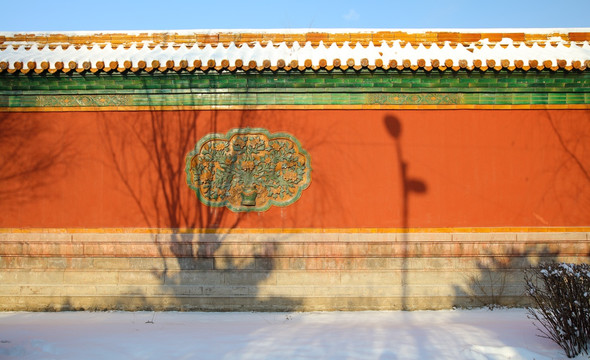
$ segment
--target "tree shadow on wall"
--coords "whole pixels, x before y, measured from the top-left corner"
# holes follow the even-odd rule
[[[492,239],[481,245],[485,250],[479,254],[460,254],[475,259],[475,270],[464,274],[465,285],[455,287],[458,306],[485,306],[492,309],[498,306],[531,306],[530,300],[525,293],[524,270],[544,262],[572,262],[589,261],[590,251],[587,246],[585,252],[574,251],[567,245],[562,248],[562,243],[553,236],[544,240],[540,234],[540,240],[530,241],[520,241],[511,245],[503,245],[501,240]],[[580,121],[559,118],[554,111],[545,111],[543,120],[550,130],[549,137],[543,139],[542,147],[546,149],[555,149],[555,163],[548,159],[545,170],[538,176],[549,176],[551,180],[543,196],[543,201],[548,198],[553,207],[562,207],[560,213],[576,213],[577,218],[572,222],[588,221],[590,212],[590,203],[588,196],[590,189],[590,168],[586,155],[590,150],[590,114],[586,113],[585,118]],[[563,201],[576,206],[574,210],[564,208]],[[563,224],[549,223],[540,218],[544,225],[554,226]],[[495,245],[502,251],[494,250]],[[560,221],[573,219],[561,219]]]
[[[271,279],[275,264],[276,243],[256,239],[255,235],[234,231],[248,214],[232,212],[225,207],[209,207],[200,202],[187,184],[185,168],[187,155],[204,134],[218,133],[218,112],[213,110],[162,111],[153,106],[154,110],[126,117],[124,121],[111,121],[106,114],[103,119],[102,133],[109,156],[108,164],[116,173],[124,192],[133,202],[147,226],[159,232],[151,237],[158,249],[161,265],[150,269],[150,279],[158,284],[146,293],[140,285],[135,292],[139,296],[143,293],[144,299],[141,308],[161,310],[270,310],[289,311],[299,307],[299,302],[292,299],[279,297],[268,300],[261,299],[259,286]],[[231,120],[232,128],[242,128],[257,123],[249,111],[235,111]]]
[[[590,112],[585,112],[585,117],[579,121],[569,121],[560,118],[550,111],[545,111],[544,115],[553,135],[553,139],[547,139],[547,146],[556,146],[560,152],[560,158],[555,168],[549,169],[547,175],[551,176],[551,185],[546,191],[544,197],[554,198],[556,206],[561,207],[563,213],[568,213],[572,216],[572,209],[566,209],[563,200],[567,200],[569,204],[574,204],[577,208],[573,211],[578,218],[573,220],[581,220],[587,224],[590,217]]]
[[[27,202],[31,202],[54,196],[44,189],[66,175],[69,168],[76,158],[72,147],[72,137],[68,129],[59,129],[56,122],[38,119],[34,116],[23,116],[19,114],[0,113],[0,202],[17,206]]]
[[[531,305],[525,293],[524,270],[540,263],[560,260],[560,250],[552,249],[546,245],[540,246],[533,244],[527,244],[526,248],[518,247],[513,245],[509,248],[502,247],[501,242],[489,241],[484,247],[489,248],[478,254],[460,254],[469,258],[475,257],[475,269],[463,269],[464,273],[463,278],[465,285],[455,285],[455,306],[466,307],[487,307],[492,310],[500,306],[527,306]],[[493,250],[493,246],[499,246],[503,251],[499,253]]]
[[[72,148],[71,138],[67,129],[58,129],[55,123],[46,121],[40,121],[33,117],[25,117],[15,114],[1,113],[0,118],[0,202],[19,204],[52,196],[43,189],[66,174],[69,166],[75,158]],[[38,147],[43,145],[42,152]]]

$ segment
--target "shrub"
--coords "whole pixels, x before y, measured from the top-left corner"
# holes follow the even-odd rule
[[[574,357],[582,352],[588,353],[588,343],[590,339],[590,264],[570,264],[553,262],[540,264],[525,271],[525,278],[527,294],[533,300],[533,307],[528,307],[529,318],[533,320],[542,337],[552,340],[562,348],[568,357]]]

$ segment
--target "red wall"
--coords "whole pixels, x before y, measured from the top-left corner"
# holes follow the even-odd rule
[[[296,110],[230,111],[99,112],[0,113],[0,227],[196,227],[347,228],[545,226],[590,226],[590,111],[584,110]],[[297,202],[284,208],[273,207],[264,213],[233,213],[224,208],[215,209],[204,207],[185,183],[184,158],[201,137],[211,132],[225,133],[234,127],[265,127],[271,132],[287,132],[295,136],[311,156],[312,182]]]

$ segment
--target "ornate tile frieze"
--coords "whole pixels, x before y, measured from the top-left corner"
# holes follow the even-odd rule
[[[411,94],[405,93],[371,93],[367,95],[368,97],[368,103],[373,104],[407,104],[420,105],[424,104],[433,105],[448,105],[461,104],[463,100],[462,94],[457,93],[451,94],[425,93],[417,93]]]
[[[46,107],[67,107],[71,106],[74,107],[81,106],[85,107],[88,106],[120,106],[131,105],[131,97],[123,95],[60,95],[36,96],[36,105]]]

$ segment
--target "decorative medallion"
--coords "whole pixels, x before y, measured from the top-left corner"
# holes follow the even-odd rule
[[[299,199],[303,190],[309,186],[311,179],[311,164],[309,155],[301,146],[297,138],[285,133],[271,133],[263,128],[241,128],[231,130],[226,134],[211,134],[204,136],[186,158],[187,183],[196,193],[200,201],[209,206],[219,207],[226,206],[233,211],[264,211],[273,206],[287,206]]]

